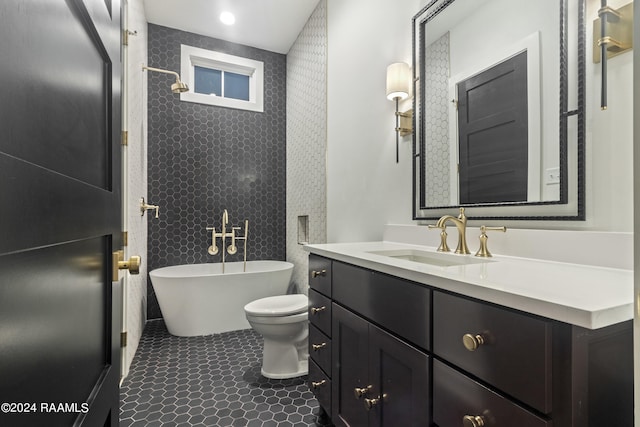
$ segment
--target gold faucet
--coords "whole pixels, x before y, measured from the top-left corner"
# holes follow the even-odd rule
[[[221,220],[222,225],[221,229],[223,242],[225,241],[227,225],[228,225],[228,213],[226,209],[224,209],[222,217],[222,222]]]
[[[206,230],[211,232],[212,245],[208,249],[208,253],[211,255],[216,255],[219,251],[216,241],[219,236],[221,238],[222,260],[222,273],[225,273],[225,253],[232,255],[236,254],[238,250],[236,243],[237,240],[244,240],[244,271],[246,271],[247,244],[248,226],[248,220],[245,220],[244,232],[244,236],[237,235],[236,232],[242,228],[240,227],[232,227],[230,232],[227,231],[229,220],[228,212],[225,208],[223,211],[220,232],[216,232],[214,227],[206,227]],[[232,243],[226,248],[226,240],[229,236]]]
[[[459,216],[457,218],[453,216],[449,215],[442,216],[436,223],[436,227],[442,229],[446,228],[446,223],[450,221],[455,225],[457,229],[459,234],[458,239],[458,243],[457,247],[455,251],[456,254],[470,254],[466,241],[466,228],[467,218],[464,213],[465,209],[461,207]]]

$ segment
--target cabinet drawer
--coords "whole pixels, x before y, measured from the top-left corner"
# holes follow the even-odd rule
[[[434,313],[433,350],[435,354],[521,401],[544,413],[551,413],[552,335],[552,323],[531,316],[468,299],[435,291],[433,296],[434,300],[433,306]]]
[[[309,360],[309,371],[308,375],[309,387],[312,392],[316,397],[319,403],[325,410],[329,414],[331,414],[331,393],[332,387],[331,380],[313,360]]]
[[[325,296],[309,288],[309,321],[320,330],[328,336],[331,336],[331,300]]]
[[[309,254],[309,286],[313,289],[329,297],[332,295],[332,260],[327,259],[313,254]]]
[[[440,427],[456,427],[473,424],[468,421],[464,422],[464,417],[482,417],[484,424],[480,424],[477,420],[478,425],[493,426],[551,427],[552,423],[531,413],[503,397],[497,394],[442,363],[434,359],[433,366],[433,420]]]
[[[312,360],[317,363],[328,376],[331,376],[331,356],[332,352],[331,347],[331,339],[314,326],[310,324],[309,331],[309,354]]]
[[[431,290],[421,285],[405,280],[338,262],[333,262],[333,299],[344,305],[404,339],[424,349],[430,349],[430,312]]]

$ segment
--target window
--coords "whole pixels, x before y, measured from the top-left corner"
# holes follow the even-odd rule
[[[182,101],[192,102],[263,112],[263,72],[264,66],[262,62],[208,50],[182,45],[181,50],[181,75],[184,82],[188,84],[191,90],[180,95]]]

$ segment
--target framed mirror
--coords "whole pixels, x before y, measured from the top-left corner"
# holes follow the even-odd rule
[[[458,207],[465,206],[467,216],[473,219],[564,220],[584,220],[585,58],[585,0],[431,0],[413,19],[414,126],[413,155],[413,219],[436,219]]]

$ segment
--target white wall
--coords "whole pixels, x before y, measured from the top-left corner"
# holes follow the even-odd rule
[[[403,61],[411,64],[411,19],[420,7],[418,0],[328,0],[328,83],[327,178],[327,238],[329,242],[380,240],[385,223],[411,223],[412,198],[411,137],[402,137],[400,143],[400,162],[396,164],[395,143],[395,103],[387,100],[385,92],[386,69],[389,64]],[[400,109],[412,108],[410,102]]]
[[[139,275],[127,275],[125,280],[126,304],[126,323],[125,328],[128,333],[128,343],[125,349],[124,372],[127,373],[139,343],[146,320],[146,306],[147,266],[146,258],[147,250],[147,215],[141,218],[139,198],[146,196],[147,180],[147,143],[146,116],[147,112],[146,81],[146,74],[142,72],[141,65],[147,63],[147,24],[142,0],[129,0],[124,4],[128,9],[128,30],[138,32],[135,36],[129,36],[129,43],[125,50],[127,65],[127,90],[124,94],[127,108],[125,123],[129,134],[128,146],[124,148],[127,164],[127,193],[125,226],[128,233],[128,244],[125,249],[127,257],[131,255],[141,255],[142,261]]]
[[[309,222],[308,243],[326,243],[326,107],[326,77],[327,43],[326,0],[321,0],[287,55],[287,195],[287,234],[286,244],[287,261],[292,262],[294,266],[292,281],[298,285],[298,290],[307,294],[308,282],[308,254],[298,242],[298,216],[308,216]]]
[[[633,231],[633,53],[628,52],[608,60],[608,109],[602,112],[600,108],[600,92],[601,84],[600,63],[594,64],[592,60],[592,22],[596,18],[600,2],[596,0],[587,0],[587,78],[586,82],[587,112],[587,129],[592,129],[587,134],[587,162],[586,177],[587,191],[586,198],[588,219],[587,226],[600,230]],[[627,4],[629,0],[609,0],[608,5],[614,8]]]
[[[382,0],[328,0],[328,90],[327,241],[333,242],[381,240],[384,224],[416,224],[412,219],[412,201],[411,137],[401,138],[400,163],[395,164],[394,104],[385,98],[385,76],[387,64],[398,61],[411,62],[411,18],[426,4],[427,0],[404,0],[391,2]],[[631,54],[625,54],[609,61],[609,110],[602,112],[599,107],[599,64],[593,64],[590,44],[592,20],[600,3],[595,0],[588,0],[587,37],[587,109],[586,162],[586,221],[498,221],[510,227],[526,228],[615,231],[633,231],[632,132]]]

